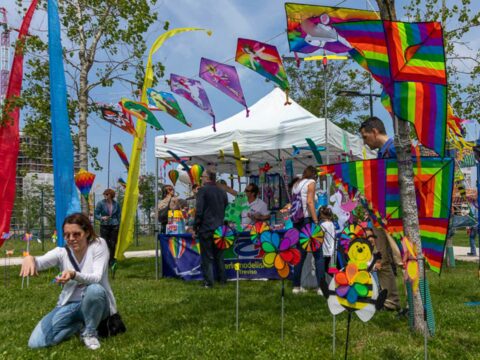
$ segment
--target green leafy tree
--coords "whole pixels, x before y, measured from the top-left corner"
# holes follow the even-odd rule
[[[139,207],[142,211],[147,219],[148,224],[151,225],[152,212],[153,212],[155,205],[155,176],[152,174],[148,174],[143,176],[140,176],[139,181]]]
[[[327,105],[327,118],[349,132],[356,133],[360,122],[368,116],[369,103],[367,97],[350,97],[337,95],[338,92],[344,90],[362,92],[367,92],[365,86],[369,78],[368,74],[351,65],[351,60],[345,61],[332,60],[327,63],[326,73],[321,61],[303,61],[298,68],[295,60],[290,58],[284,58],[284,65],[289,78],[291,98],[313,114],[321,118],[325,117],[325,98]]]
[[[157,0],[118,0],[114,1],[96,0],[59,0],[59,12],[63,35],[65,71],[68,87],[68,104],[74,143],[78,157],[78,165],[82,168],[88,169],[89,158],[93,167],[98,170],[100,166],[96,160],[98,150],[88,145],[87,132],[89,115],[97,109],[92,93],[95,88],[108,88],[118,81],[130,85],[133,95],[142,87],[141,79],[144,66],[142,57],[146,50],[144,35],[157,20],[157,13],[152,9]],[[37,36],[32,35],[27,42],[26,48],[28,53],[27,68],[21,101],[25,108],[25,131],[30,132],[45,141],[50,141],[50,112],[49,103],[48,60],[45,43]],[[157,64],[155,74],[161,78],[164,69],[161,64]],[[39,5],[45,9],[47,1],[43,0]],[[82,208],[86,212],[86,205],[83,201]],[[17,4],[21,6],[21,1],[17,0]],[[167,22],[164,28],[169,26]]]

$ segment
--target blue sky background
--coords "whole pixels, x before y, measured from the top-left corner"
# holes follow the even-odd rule
[[[168,40],[154,57],[154,62],[161,61],[166,67],[166,79],[172,73],[198,78],[200,58],[205,57],[236,66],[244,92],[247,103],[251,105],[270,92],[274,86],[271,82],[267,83],[260,75],[234,62],[237,38],[242,37],[263,41],[276,46],[280,54],[290,56],[286,34],[286,18],[283,0],[159,0],[154,9],[159,13],[159,22],[153,25],[145,36],[145,40],[148,46],[163,32],[163,21],[170,21],[170,29],[181,27],[199,27],[212,30],[213,34],[209,37],[203,32],[191,32],[178,35]],[[107,168],[109,125],[94,114],[89,117],[88,141],[90,145],[99,147],[98,159],[104,170],[97,173],[95,189],[99,192],[107,186]],[[244,110],[242,106],[202,80],[218,121]],[[193,124],[192,129],[211,125],[211,117],[184,99],[176,96],[188,121]],[[97,88],[91,95],[97,102],[117,103],[121,97],[131,97],[130,86],[116,85],[110,89]],[[372,10],[371,4],[376,9],[376,2],[372,0],[323,0],[321,1],[288,1],[290,2],[347,7]],[[168,134],[183,132],[190,129],[164,113],[156,112],[156,116]],[[110,187],[115,186],[117,177],[127,178],[125,169],[117,155],[112,148],[111,161]],[[129,158],[133,141],[132,137],[114,126],[112,132],[112,143],[121,142]],[[162,134],[149,129],[147,135],[147,170],[154,173],[154,137]],[[47,29],[47,17],[44,11],[36,11],[31,31],[45,33]],[[390,117],[378,100],[375,100],[373,113],[386,121],[388,134],[393,135]],[[18,27],[21,20],[17,13],[14,1],[10,0],[7,5],[9,21],[12,25]],[[473,37],[475,32],[470,31],[469,37],[470,52],[478,49],[480,39]],[[397,16],[401,20],[404,13],[402,6],[406,1],[397,1]],[[156,90],[169,91],[168,85],[162,80]],[[460,1],[447,0],[447,6]],[[12,33],[12,43],[17,33]],[[470,127],[471,137],[474,127]],[[478,9],[479,4],[472,6]],[[28,5],[30,1],[23,3]]]

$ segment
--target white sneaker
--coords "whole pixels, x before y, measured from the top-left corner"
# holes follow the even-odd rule
[[[319,287],[317,290],[317,295],[322,296],[323,296],[323,293],[321,289]]]
[[[295,287],[292,289],[292,293],[295,294],[305,293],[307,291],[302,287]]]
[[[84,343],[88,349],[92,350],[96,350],[100,348],[100,343],[96,336],[86,336],[82,338]]]

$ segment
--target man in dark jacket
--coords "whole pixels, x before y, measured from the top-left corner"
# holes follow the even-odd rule
[[[225,211],[228,204],[227,193],[216,185],[216,173],[206,169],[202,176],[203,183],[196,196],[196,213],[194,225],[195,236],[199,238],[201,254],[201,267],[205,283],[205,287],[209,287],[213,286],[214,280],[214,272],[213,268],[214,260],[216,265],[218,278],[220,283],[225,283],[226,279],[223,250],[217,248],[214,243],[213,236],[215,229],[222,225],[224,221]]]

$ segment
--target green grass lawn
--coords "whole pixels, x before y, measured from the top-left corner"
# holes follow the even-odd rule
[[[9,284],[0,286],[2,309],[0,316],[2,339],[0,345],[0,359],[315,359],[332,359],[332,318],[324,299],[311,292],[301,295],[292,295],[290,283],[286,284],[285,309],[285,340],[280,339],[280,307],[281,281],[240,281],[240,332],[235,332],[235,281],[223,287],[203,289],[198,282],[185,282],[174,279],[154,280],[154,258],[143,259],[130,259],[121,263],[115,279],[112,283],[120,311],[128,328],[127,333],[102,341],[102,348],[95,352],[88,351],[76,337],[50,349],[30,350],[27,346],[29,335],[40,318],[53,308],[60,291],[58,286],[50,283],[56,271],[44,272],[37,278],[31,279],[29,288],[20,289],[19,267],[8,267]],[[477,275],[477,264],[457,262],[457,268],[444,270],[441,276],[428,273],[436,320],[436,336],[428,341],[430,359],[478,359],[480,355],[479,322],[480,307],[468,307],[463,302],[480,300],[480,285]],[[349,359],[423,359],[423,337],[409,331],[406,318],[399,318],[392,312],[379,312],[367,323],[363,323],[354,314],[351,326]],[[347,313],[342,313],[337,318],[337,359],[343,359]]]

